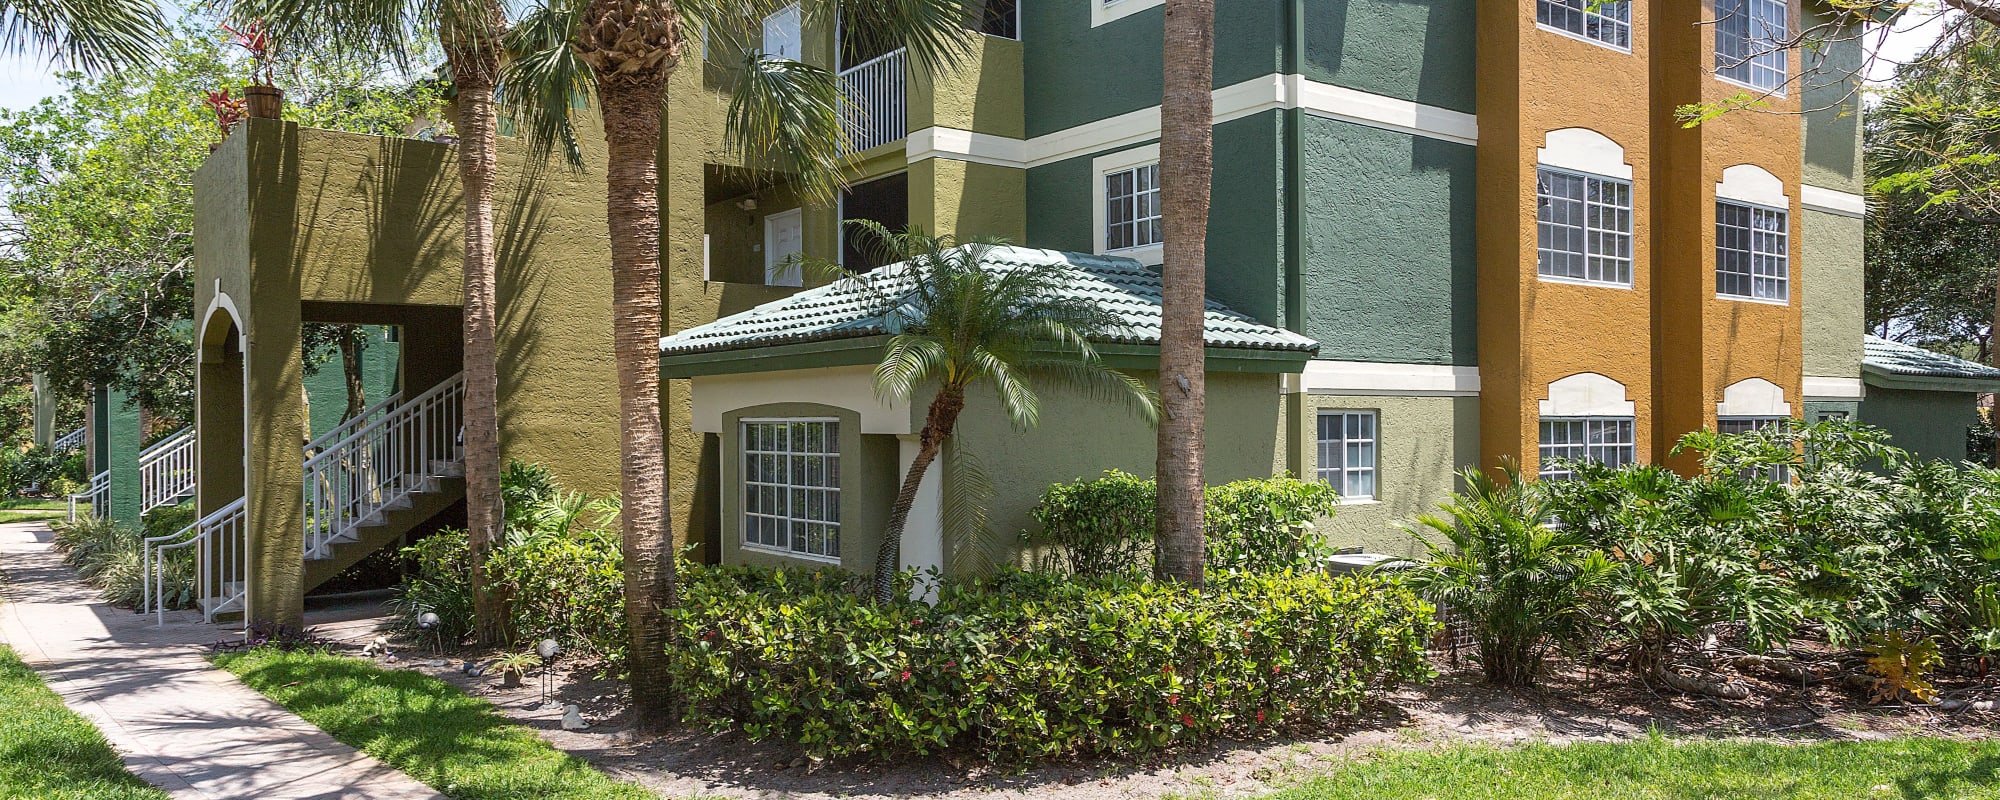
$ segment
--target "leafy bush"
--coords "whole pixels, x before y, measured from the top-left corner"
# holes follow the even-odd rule
[[[1471,625],[1487,680],[1503,685],[1526,686],[1534,684],[1552,650],[1590,640],[1596,623],[1593,594],[1609,580],[1612,566],[1603,552],[1594,548],[1579,531],[1548,527],[1548,508],[1539,485],[1528,483],[1510,466],[1502,466],[1502,481],[1473,468],[1460,473],[1466,489],[1443,505],[1444,516],[1422,515],[1413,533],[1429,552],[1420,565],[1407,573],[1409,584],[1423,595],[1463,616]]]
[[[1040,528],[1024,533],[1024,541],[1041,554],[1041,567],[1083,577],[1142,576],[1150,572],[1155,526],[1156,482],[1111,469],[1098,479],[1049,486],[1032,512]],[[1328,551],[1312,523],[1334,513],[1339,497],[1329,484],[1281,476],[1265,479],[1248,479],[1206,489],[1207,561],[1212,571],[1274,572],[1279,570],[1316,568]]]
[[[73,482],[81,478],[84,471],[82,453],[57,453],[42,446],[24,451],[0,447],[0,496],[10,497],[33,490],[56,495],[65,481]]]
[[[437,614],[439,621],[436,632],[445,642],[462,642],[474,632],[474,606],[470,581],[471,559],[467,535],[461,529],[444,529],[425,537],[400,551],[408,563],[404,581],[389,604],[393,615],[392,628],[407,632],[421,631],[420,619],[425,612]]]
[[[53,525],[55,547],[63,553],[65,562],[87,583],[98,589],[104,600],[114,606],[139,608],[148,602],[140,538],[158,535],[149,514],[147,530],[142,532],[111,520],[85,515],[72,522],[58,522]],[[192,550],[184,549],[166,553],[162,586],[163,607],[170,610],[192,607],[195,601],[196,573]],[[163,531],[170,534],[180,528]]]
[[[1228,576],[1200,593],[1150,582],[1011,572],[980,580],[944,582],[934,605],[911,601],[875,603],[854,590],[854,577],[837,572],[682,565],[682,606],[670,611],[669,679],[686,703],[688,719],[718,728],[739,727],[753,739],[783,737],[824,756],[922,754],[956,747],[999,763],[1081,753],[1128,754],[1285,724],[1319,725],[1353,712],[1368,693],[1431,676],[1423,647],[1434,628],[1432,607],[1398,584],[1379,577],[1332,577],[1320,572]]]

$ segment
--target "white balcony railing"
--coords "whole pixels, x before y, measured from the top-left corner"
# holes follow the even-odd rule
[[[142,490],[141,514],[157,508],[176,504],[193,493],[196,482],[196,461],[198,449],[194,429],[190,427],[181,430],[145,449],[139,456]]]
[[[142,540],[142,611],[153,611],[157,624],[164,625],[164,614],[169,606],[179,606],[190,601],[202,614],[205,622],[213,622],[219,613],[247,611],[248,557],[248,534],[245,499],[240,498],[175,533]],[[188,590],[188,577],[192,577],[192,597],[182,595]]]
[[[69,495],[67,499],[67,517],[69,522],[76,522],[79,503],[89,503],[89,511],[94,517],[102,519],[109,516],[110,474],[108,470],[94,475],[85,491]]]
[[[461,373],[407,401],[395,400],[357,426],[349,428],[344,436],[309,454],[304,464],[305,558],[314,559],[330,558],[335,542],[353,540],[356,527],[379,523],[381,513],[403,503],[412,494],[429,491],[429,483],[462,461],[461,425],[465,382]]]
[[[54,440],[50,446],[50,450],[55,453],[66,453],[81,449],[87,432],[86,427],[80,427]]]
[[[901,140],[908,135],[908,124],[905,50],[899,49],[839,72],[843,91],[842,114],[850,151],[859,152]]]

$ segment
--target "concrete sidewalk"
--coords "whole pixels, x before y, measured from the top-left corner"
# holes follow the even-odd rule
[[[11,646],[70,706],[101,729],[136,775],[184,800],[442,800],[442,796],[405,775],[341,743],[205,662],[206,646],[237,635],[226,626],[201,624],[191,612],[169,615],[166,628],[154,627],[154,617],[106,606],[64,566],[49,544],[52,535],[42,523],[0,525],[0,640]]]

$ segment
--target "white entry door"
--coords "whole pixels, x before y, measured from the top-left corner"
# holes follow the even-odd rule
[[[763,53],[770,56],[797,61],[802,58],[802,12],[799,4],[794,3],[766,17],[763,22]]]
[[[802,253],[802,209],[793,209],[764,217],[764,248],[766,259],[766,285],[795,287],[802,286],[802,266],[797,263],[787,263],[792,257]]]

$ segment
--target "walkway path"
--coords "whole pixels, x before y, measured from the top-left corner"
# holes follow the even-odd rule
[[[200,624],[190,612],[170,617],[166,628],[154,627],[152,617],[109,607],[78,581],[51,549],[48,529],[40,523],[0,525],[0,600],[0,638],[41,674],[66,703],[101,729],[134,773],[183,800],[443,800],[432,790],[315,728],[204,661],[206,646],[227,636],[227,627]]]

